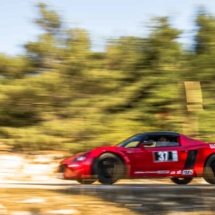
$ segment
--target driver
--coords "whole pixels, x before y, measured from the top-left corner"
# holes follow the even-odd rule
[[[164,142],[169,142],[169,140],[165,137],[163,136],[159,138],[159,141]]]

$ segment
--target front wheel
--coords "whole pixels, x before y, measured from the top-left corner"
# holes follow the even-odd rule
[[[185,185],[190,183],[193,179],[194,178],[170,178],[172,182],[174,182],[176,184],[184,184]]]
[[[123,177],[125,173],[125,167],[124,163],[119,156],[116,155],[112,153],[104,153],[96,159],[95,163],[94,161],[93,170],[94,174],[97,175],[98,179],[99,182],[103,184],[113,184]]]

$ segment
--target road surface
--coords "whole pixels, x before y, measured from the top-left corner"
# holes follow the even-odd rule
[[[0,188],[20,188],[43,189],[62,190],[69,195],[78,194],[98,197],[107,202],[107,208],[108,204],[115,203],[120,207],[127,207],[134,212],[142,214],[155,214],[164,215],[175,212],[177,214],[186,214],[190,212],[194,214],[213,214],[213,211],[215,211],[215,186],[207,184],[200,184],[202,185],[195,184],[185,185],[163,184],[137,184],[133,183],[109,185],[94,184],[92,185],[85,185],[62,183],[0,183]]]

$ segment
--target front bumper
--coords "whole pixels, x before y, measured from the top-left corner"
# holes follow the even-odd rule
[[[88,161],[80,162],[73,162],[69,164],[65,163],[62,162],[58,167],[56,171],[57,175],[57,178],[65,180],[70,180],[81,179],[86,178],[86,179],[90,178],[94,178],[94,176],[92,174],[92,163],[89,159]]]

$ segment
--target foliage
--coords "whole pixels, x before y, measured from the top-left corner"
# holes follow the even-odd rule
[[[100,145],[115,144],[135,133],[153,130],[166,130],[182,132],[192,135],[197,135],[207,141],[212,141],[213,137],[215,101],[213,97],[215,90],[213,82],[215,75],[214,71],[215,17],[202,10],[196,16],[196,34],[193,49],[184,49],[177,39],[180,38],[182,31],[171,26],[169,17],[157,17],[152,20],[149,28],[151,33],[146,37],[124,36],[119,38],[108,40],[105,52],[91,52],[91,41],[87,31],[79,28],[69,29],[64,26],[62,19],[57,12],[51,9],[44,3],[38,4],[39,14],[35,22],[43,31],[35,41],[31,41],[23,45],[26,51],[23,56],[11,57],[1,54],[0,59],[0,137],[3,142],[12,145],[16,148],[36,150],[41,149],[60,149],[75,152],[89,149]],[[184,81],[200,81],[203,99],[203,111],[188,111]],[[186,130],[186,126],[191,129]]]

